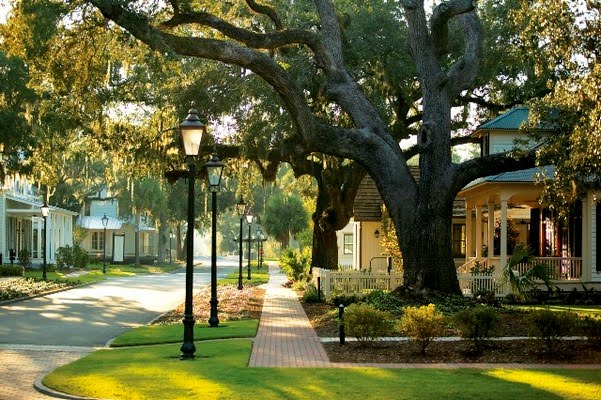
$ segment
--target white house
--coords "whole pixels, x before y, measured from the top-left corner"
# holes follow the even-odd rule
[[[116,198],[108,195],[104,189],[96,196],[88,198],[88,202],[77,221],[77,225],[85,230],[86,234],[81,244],[82,248],[86,250],[91,257],[97,260],[104,260],[114,263],[133,262],[135,257],[135,239],[136,231],[139,231],[140,240],[139,251],[140,258],[143,263],[153,263],[156,259],[158,251],[158,230],[149,224],[147,218],[141,217],[137,225],[135,218],[123,219],[119,217],[119,204]],[[102,223],[105,216],[106,226]]]
[[[43,198],[27,177],[17,174],[6,177],[0,188],[0,254],[2,258],[2,263],[6,264],[12,261],[16,262],[16,258],[21,251],[26,250],[30,253],[32,265],[41,265],[43,261],[43,235],[46,234],[46,263],[54,263],[57,249],[61,247],[73,245],[73,222],[78,213],[63,209],[49,204],[50,211],[46,221],[46,232],[44,232],[44,221],[40,209],[43,203]]]

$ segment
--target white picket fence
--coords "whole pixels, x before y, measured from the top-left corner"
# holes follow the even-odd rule
[[[376,273],[370,273],[363,271],[339,271],[317,268],[313,268],[312,281],[316,288],[320,288],[325,298],[328,299],[334,294],[339,295],[364,295],[376,290],[381,290],[390,291],[402,285],[403,278],[401,274],[380,272]]]
[[[479,292],[492,291],[495,293],[495,297],[504,297],[512,291],[509,284],[505,282],[503,278],[497,274],[491,273],[481,273],[479,274],[458,274],[458,280],[462,294],[468,297],[472,297]]]

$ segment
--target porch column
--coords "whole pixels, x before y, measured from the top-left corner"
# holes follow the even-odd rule
[[[582,270],[581,281],[591,281],[593,268],[591,253],[591,223],[592,215],[591,211],[592,207],[592,196],[588,195],[582,201],[582,244],[581,242],[582,250]]]
[[[482,236],[483,232],[482,227],[482,205],[476,205],[476,226],[475,255],[476,259],[480,259],[482,255]]]
[[[466,263],[473,255],[473,245],[472,234],[473,230],[472,228],[473,224],[472,217],[472,205],[466,202]]]
[[[505,198],[501,198],[501,221],[500,244],[500,265],[502,269],[507,263],[507,206],[508,200]]]
[[[494,208],[494,202],[488,202],[488,232],[487,239],[488,257],[494,257],[494,227],[495,223]]]

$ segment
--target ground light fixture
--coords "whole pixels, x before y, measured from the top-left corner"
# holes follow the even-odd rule
[[[108,224],[109,219],[105,213],[101,220],[104,232],[103,233],[103,239],[104,243],[103,244],[103,274],[107,273],[106,272],[106,231]]]
[[[206,126],[199,119],[193,102],[186,118],[179,126],[183,148],[188,164],[188,198],[187,233],[186,242],[187,250],[186,254],[185,301],[183,324],[184,326],[184,332],[183,343],[180,349],[181,353],[181,360],[193,359],[195,355],[194,333],[193,328],[195,322],[193,314],[193,279],[194,219],[195,215],[194,208],[194,186],[196,174],[195,158],[199,155],[200,145],[206,132]]]
[[[252,243],[251,234],[251,228],[254,217],[254,215],[251,207],[249,206],[246,214],[246,218],[248,225],[248,256],[247,275],[247,279],[251,281],[251,241]]]
[[[239,219],[239,260],[238,283],[238,290],[242,290],[243,288],[242,280],[243,258],[243,221],[246,215],[246,203],[243,199],[242,194],[239,200],[236,204],[236,211],[238,215]]]
[[[224,166],[222,162],[218,158],[217,154],[213,153],[212,157],[205,165],[209,187],[212,194],[212,227],[211,250],[211,288],[210,311],[209,325],[212,327],[218,327],[219,323],[217,307],[218,303],[217,294],[217,263],[216,259],[217,255],[216,242],[217,230],[216,232],[217,212],[217,192],[219,189]]]
[[[47,219],[49,215],[50,209],[46,201],[44,201],[40,208],[41,212],[44,222],[43,245],[43,256],[42,275],[42,279],[45,280],[47,279],[47,223]]]

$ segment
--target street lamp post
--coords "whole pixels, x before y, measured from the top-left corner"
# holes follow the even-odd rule
[[[209,323],[211,327],[218,327],[219,323],[217,307],[218,303],[217,294],[217,272],[216,257],[217,255],[216,244],[217,197],[217,192],[219,188],[223,170],[223,165],[216,154],[214,153],[209,161],[205,165],[207,172],[208,181],[210,190],[212,193],[212,230],[211,253],[211,289],[210,314]]]
[[[171,228],[170,227],[169,234],[169,262],[171,265],[172,261],[172,249],[173,233]]]
[[[103,231],[103,241],[104,239],[103,248],[103,274],[107,273],[106,272],[106,231],[108,223],[108,218],[106,214],[107,213],[105,213],[102,219]]]
[[[247,279],[251,281],[251,228],[254,216],[251,208],[250,205],[246,214],[246,217],[248,225],[248,256],[247,275],[248,273]]]
[[[260,248],[259,253],[260,251],[259,262],[259,268],[262,268],[263,260],[264,246],[263,244],[266,239],[262,231],[260,229],[258,232],[258,239],[260,242]]]
[[[45,280],[47,279],[47,250],[46,246],[47,242],[47,219],[50,210],[48,205],[45,200],[41,207],[41,212],[44,222],[43,245],[43,258],[42,275],[42,279]]]
[[[240,198],[236,206],[236,210],[239,217],[239,262],[238,285],[238,289],[241,290],[243,289],[242,279],[243,249],[243,220],[245,216],[246,208],[246,204],[241,195]]]
[[[261,265],[260,264],[260,237],[261,231],[260,227],[257,227],[256,233],[257,247],[257,265],[260,270]]]
[[[198,156],[201,141],[206,131],[206,127],[198,118],[197,111],[192,102],[192,106],[187,117],[179,126],[185,155],[188,161],[189,174],[188,179],[188,201],[187,232],[186,243],[187,247],[186,258],[186,266],[185,303],[183,323],[184,327],[184,334],[183,343],[180,349],[181,353],[181,360],[193,359],[195,355],[194,333],[193,328],[195,322],[193,314],[193,251],[194,241],[193,237],[194,233],[194,182],[196,175],[196,166],[193,159]]]

